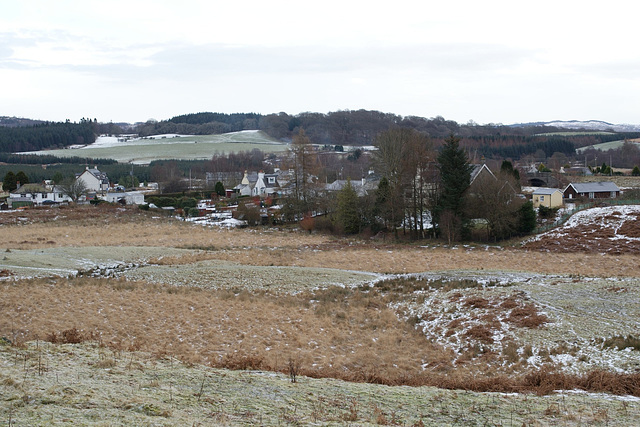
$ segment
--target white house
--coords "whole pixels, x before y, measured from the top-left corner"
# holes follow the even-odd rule
[[[234,190],[241,196],[251,196],[252,192],[252,190],[247,171],[245,171],[243,178],[241,182],[241,183],[234,187]]]
[[[141,205],[145,203],[144,198],[144,193],[135,191],[137,192],[109,192],[104,196],[104,200],[111,203],[124,203],[128,205],[132,204]]]
[[[98,193],[105,193],[109,188],[109,180],[106,173],[101,172],[96,168],[90,169],[87,167],[84,172],[80,174],[76,174],[76,180],[82,180],[84,184],[88,191],[92,191]]]
[[[56,186],[49,190],[43,185],[33,183],[35,184],[25,184],[10,193],[8,201],[11,206],[24,205],[30,205],[37,206],[51,204],[69,203],[73,200],[64,193],[60,187]]]
[[[252,193],[253,196],[267,196],[276,193],[276,190],[279,186],[277,179],[278,174],[266,174],[262,171],[258,173],[258,178],[253,188]]]

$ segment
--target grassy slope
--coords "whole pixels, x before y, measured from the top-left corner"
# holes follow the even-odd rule
[[[26,349],[2,347],[0,361],[0,422],[19,419],[18,424],[48,424],[52,422],[106,425],[110,423],[178,425],[188,420],[205,425],[225,424],[354,423],[361,424],[395,420],[410,425],[422,418],[425,424],[515,424],[530,423],[578,425],[588,423],[631,425],[639,410],[637,400],[627,402],[621,398],[580,395],[537,397],[437,391],[431,388],[388,387],[303,378],[298,385],[288,384],[286,376],[213,370],[197,365],[168,364],[167,360],[84,345],[45,346],[40,355],[31,342]],[[40,248],[59,247],[68,254],[76,250],[68,246],[86,246],[85,255],[93,251],[89,246],[102,245],[100,263],[115,253],[128,260],[135,252],[125,247],[110,248],[113,244],[158,245],[152,252],[173,247],[209,248],[188,256],[174,250],[171,255],[154,261],[159,267],[190,268],[208,260],[239,260],[245,264],[353,267],[382,272],[441,270],[456,268],[561,272],[573,263],[605,275],[633,276],[628,283],[584,280],[568,277],[553,277],[541,286],[528,280],[513,288],[496,288],[496,293],[515,293],[543,307],[554,322],[550,327],[524,334],[526,341],[544,340],[549,349],[560,339],[575,339],[566,333],[580,332],[578,343],[586,347],[594,331],[584,320],[604,325],[603,319],[616,313],[607,305],[618,299],[631,303],[622,314],[631,319],[638,288],[634,278],[638,277],[637,257],[621,255],[561,254],[477,248],[456,249],[420,248],[335,240],[327,237],[286,232],[224,231],[203,229],[121,210],[109,211],[93,208],[3,214],[3,235],[7,248],[24,247],[36,257],[43,255]],[[188,317],[190,313],[201,313],[198,304],[210,304],[209,310],[224,308],[236,324],[211,336],[220,336],[232,353],[240,339],[250,345],[275,346],[281,333],[294,338],[288,343],[307,344],[311,335],[298,336],[325,316],[335,320],[323,324],[327,329],[326,337],[317,334],[318,348],[309,354],[317,355],[339,342],[338,353],[355,355],[356,360],[371,360],[377,355],[381,368],[408,354],[422,355],[426,349],[414,346],[415,337],[406,335],[393,315],[383,311],[388,300],[363,300],[359,309],[347,309],[340,300],[322,311],[289,300],[241,293],[230,299],[221,294],[219,302],[202,291],[192,291],[193,301],[169,291],[155,295],[152,288],[139,294],[126,282],[116,281],[99,292],[81,283],[69,291],[59,282],[5,284],[0,310],[7,315],[1,320],[0,334],[11,338],[14,331],[34,333],[35,319],[42,321],[38,335],[74,326],[74,322],[63,324],[66,318],[99,323],[111,319],[114,325],[137,328],[133,335],[146,336],[148,343],[165,339],[193,344],[203,326],[218,325],[223,314],[199,319]],[[434,296],[433,315],[486,317],[489,326],[495,322],[495,313],[479,313],[483,297],[491,307],[494,296],[489,289],[469,293],[454,303],[455,290]],[[154,323],[133,325],[134,312],[143,320],[159,315],[168,329],[153,330]],[[608,330],[596,335],[628,333],[633,323],[617,329],[614,317]],[[274,365],[286,369],[287,341],[280,341],[281,357]],[[108,294],[113,307],[92,300],[102,294]],[[122,310],[129,303],[149,306],[149,314],[138,307]],[[65,305],[65,294],[81,300],[79,304]],[[462,336],[469,325],[447,327]],[[196,400],[204,377],[207,391]],[[518,363],[525,367],[527,354],[518,355]],[[137,344],[121,339],[116,348]],[[403,315],[410,316],[415,307],[408,304]],[[600,304],[588,304],[590,295],[596,296]],[[182,360],[198,361],[196,352]],[[277,317],[256,321],[263,313]],[[179,305],[179,311],[167,308],[169,302]],[[542,346],[536,344],[532,350],[533,357]],[[262,280],[252,272],[253,284]],[[258,342],[265,336],[275,343]],[[248,313],[246,325],[240,313]],[[572,321],[588,332],[578,331]],[[167,276],[154,277],[163,283]],[[576,360],[584,354],[575,350]],[[271,337],[264,334],[271,327]]]
[[[88,146],[84,148],[71,150],[67,149],[42,151],[37,153],[66,157],[77,156],[95,158],[110,158],[122,163],[132,162],[141,164],[150,162],[154,160],[179,159],[185,160],[210,159],[214,153],[224,153],[246,151],[257,149],[267,152],[279,152],[287,150],[287,145],[279,143],[261,132],[254,133],[239,132],[231,134],[196,136],[161,139],[151,139],[133,140],[111,147],[96,147]]]
[[[140,352],[114,351],[90,343],[58,345],[32,342],[24,348],[0,346],[0,422],[4,425],[246,425],[570,425],[606,425],[633,426],[640,416],[640,403],[621,398],[604,398],[598,395],[566,393],[543,397],[439,390],[431,387],[394,387],[297,377],[297,383],[291,383],[288,375],[250,371],[229,371],[186,365],[170,358],[155,358]]]

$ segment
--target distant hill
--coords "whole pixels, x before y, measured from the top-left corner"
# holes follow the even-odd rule
[[[558,121],[542,122],[536,122],[522,123],[510,125],[512,127],[522,127],[543,126],[574,130],[599,131],[630,132],[640,132],[640,125],[628,124],[614,124],[603,121],[594,120],[584,121],[573,120],[565,121],[556,120]]]
[[[21,118],[4,116],[0,116],[0,126],[7,127],[21,127],[32,126],[44,123],[45,121],[41,120],[37,120],[25,118]]]

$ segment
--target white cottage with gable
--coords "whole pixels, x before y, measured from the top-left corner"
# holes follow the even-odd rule
[[[277,179],[278,174],[266,174],[262,171],[258,173],[258,178],[253,188],[252,193],[253,196],[267,196],[276,193],[276,190],[279,186]]]
[[[109,188],[109,180],[106,173],[100,172],[97,168],[89,169],[89,167],[86,167],[85,171],[80,174],[76,174],[76,180],[82,180],[84,184],[88,191],[92,191],[98,193],[105,193]]]

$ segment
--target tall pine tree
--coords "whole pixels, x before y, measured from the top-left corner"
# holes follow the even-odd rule
[[[17,181],[15,173],[11,171],[8,171],[4,177],[3,182],[3,190],[7,192],[9,192],[14,191],[17,187]]]
[[[459,146],[460,139],[452,134],[445,139],[445,143],[437,159],[440,176],[440,187],[434,209],[433,216],[441,232],[443,232],[450,242],[461,238],[468,224],[468,219],[465,213],[465,201],[464,194],[470,184],[472,168],[464,151]]]
[[[350,179],[348,179],[346,184],[342,190],[338,193],[337,200],[337,206],[336,217],[338,225],[343,229],[344,233],[349,234],[356,234],[360,232],[362,223],[358,209],[358,203],[359,203],[357,194],[351,183]]]

